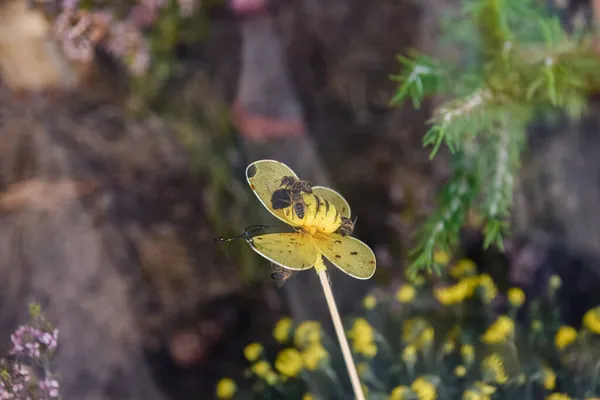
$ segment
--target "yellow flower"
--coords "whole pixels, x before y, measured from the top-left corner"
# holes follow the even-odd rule
[[[508,377],[504,368],[503,361],[499,354],[493,353],[485,358],[483,362],[482,369],[483,375],[485,380],[500,384],[504,384],[508,381]]]
[[[216,392],[217,398],[224,400],[233,398],[237,390],[237,386],[233,380],[229,378],[222,378],[218,383],[216,388]]]
[[[553,393],[548,396],[545,397],[545,400],[571,400],[571,397],[568,395],[564,393]]]
[[[408,365],[413,365],[416,363],[417,357],[417,351],[415,347],[411,345],[410,345],[406,347],[405,348],[402,353],[402,360]]]
[[[458,377],[463,377],[466,375],[467,371],[467,369],[462,365],[458,365],[454,370],[454,375]]]
[[[550,277],[549,281],[549,285],[551,289],[555,290],[559,289],[562,285],[562,280],[559,275],[554,274]]]
[[[468,344],[463,344],[465,345],[462,345],[460,350],[463,361],[465,364],[469,365],[473,362],[474,358],[474,350],[473,346]]]
[[[448,354],[452,353],[455,349],[455,342],[451,339],[447,339],[444,343],[442,347],[442,350],[444,354]]]
[[[520,307],[524,304],[526,297],[522,289],[518,288],[510,288],[507,293],[508,299],[511,305],[515,307]]]
[[[435,400],[437,397],[436,388],[434,384],[429,380],[424,377],[419,377],[413,382],[411,386],[411,390],[415,392],[417,396],[418,400]]]
[[[600,306],[594,308],[589,310],[584,314],[583,319],[583,324],[586,329],[595,334],[600,334]]]
[[[412,393],[411,389],[409,387],[402,385],[394,387],[388,399],[389,400],[407,400]]]
[[[481,338],[482,341],[488,344],[500,344],[505,343],[513,337],[515,326],[514,321],[505,315],[500,315],[493,324],[491,324]]]
[[[416,290],[415,289],[412,285],[408,284],[403,284],[398,290],[396,293],[396,299],[401,303],[411,303],[414,298],[416,294]]]
[[[302,348],[307,345],[315,343],[320,343],[321,339],[321,327],[319,322],[317,321],[308,320],[301,323],[296,329],[294,337],[294,342],[297,348]]]
[[[377,348],[374,342],[375,331],[371,325],[363,318],[357,318],[354,322],[352,329],[348,332],[348,336],[352,341],[352,347],[354,352],[363,354],[368,357],[374,357],[377,352]]]
[[[314,400],[314,399],[313,395],[309,393],[305,393],[302,398],[302,400]]]
[[[249,361],[252,362],[258,359],[262,353],[263,349],[263,347],[260,343],[255,342],[248,344],[243,350],[245,358]]]
[[[560,350],[562,350],[568,346],[575,341],[578,335],[576,329],[570,326],[560,326],[555,336],[555,346]]]
[[[496,390],[496,388],[492,386],[486,384],[482,382],[475,382],[472,387],[466,390],[463,394],[463,400],[490,400],[491,398],[490,396],[494,394]]]
[[[479,278],[479,285],[483,290],[483,298],[484,302],[489,303],[495,299],[497,295],[497,288],[492,278],[487,274],[482,274]]]
[[[435,336],[435,332],[433,328],[431,327],[427,327],[423,332],[420,337],[422,346],[424,347],[428,347],[432,342],[433,341]]]
[[[283,343],[287,341],[292,327],[292,319],[288,317],[282,317],[277,323],[274,328],[273,332],[273,336],[279,343]]]
[[[450,257],[449,256],[446,252],[442,251],[435,251],[433,255],[433,259],[434,263],[442,265],[446,265],[450,261]]]
[[[476,264],[472,260],[468,259],[461,259],[451,268],[449,272],[452,277],[458,280],[466,277],[475,275],[477,271]]]
[[[261,360],[254,364],[251,368],[252,372],[259,377],[265,380],[269,385],[273,385],[277,383],[278,379],[278,375],[272,369],[270,365],[267,361]]]
[[[302,357],[298,350],[294,348],[287,348],[280,352],[277,356],[275,362],[275,367],[279,372],[285,376],[290,377],[295,377],[299,374],[303,367],[303,362]]]
[[[434,289],[434,295],[437,300],[443,305],[449,305],[458,304],[464,301],[467,297],[469,288],[467,280],[461,280],[461,281],[453,285]]]
[[[327,359],[329,355],[325,348],[319,343],[313,343],[306,347],[301,353],[304,365],[307,369],[311,371],[315,371],[320,365],[322,361]]]
[[[552,390],[555,388],[556,384],[556,375],[552,369],[548,367],[543,367],[543,382],[544,388],[548,390]]]
[[[371,310],[375,308],[377,304],[377,299],[372,295],[368,295],[363,298],[363,307],[368,310]]]

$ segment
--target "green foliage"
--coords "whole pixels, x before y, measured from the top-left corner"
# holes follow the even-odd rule
[[[457,237],[468,209],[476,210],[484,219],[485,245],[500,245],[508,232],[513,189],[527,138],[527,128],[534,116],[545,110],[565,112],[573,118],[584,112],[587,96],[600,89],[600,58],[594,50],[590,32],[567,33],[556,18],[549,15],[537,2],[510,0],[465,0],[460,8],[445,21],[445,40],[460,50],[462,57],[453,62],[436,60],[414,51],[409,57],[399,57],[403,72],[391,78],[399,84],[391,104],[399,104],[409,99],[418,109],[427,95],[442,94],[448,99],[435,110],[429,122],[430,127],[423,139],[423,145],[432,147],[431,158],[435,156],[444,143],[454,155],[454,175],[442,192],[438,211],[433,214],[420,233],[420,241],[414,252],[413,272],[426,268],[438,270],[433,263],[433,252],[439,248],[449,251],[458,244]]]

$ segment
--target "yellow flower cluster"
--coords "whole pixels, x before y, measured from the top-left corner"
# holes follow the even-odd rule
[[[497,391],[495,387],[482,382],[476,382],[463,393],[463,400],[490,400],[492,395]]]
[[[319,343],[312,343],[303,349],[301,353],[303,362],[306,369],[310,371],[314,371],[318,369],[322,362],[328,359],[329,355],[325,348]]]
[[[370,358],[374,357],[377,353],[377,347],[374,340],[375,336],[375,329],[363,318],[359,318],[354,321],[352,329],[348,333],[348,338],[352,340],[352,347],[354,352],[358,353]]]
[[[595,334],[600,334],[600,306],[594,308],[589,310],[584,314],[583,319],[583,325],[586,329]]]
[[[288,317],[282,317],[276,324],[273,331],[273,337],[280,343],[285,343],[289,339],[291,330],[293,325],[292,319]]]
[[[554,341],[556,346],[559,350],[563,350],[577,339],[578,334],[576,329],[570,326],[561,326],[556,333]]]
[[[234,381],[230,378],[222,378],[217,384],[216,390],[216,394],[217,398],[223,400],[227,400],[233,398],[233,397],[237,391],[237,387]]]
[[[277,383],[279,379],[279,377],[275,371],[273,370],[271,366],[267,361],[261,360],[252,365],[251,370],[254,374],[265,381],[270,385],[273,385]]]
[[[504,364],[502,359],[499,354],[494,353],[484,358],[482,365],[482,369],[483,377],[484,381],[487,381],[498,384],[504,384],[508,381],[508,377],[504,368]]]
[[[296,377],[303,369],[303,361],[301,353],[297,349],[293,348],[287,348],[278,353],[275,362],[275,368],[283,375],[287,377]]]
[[[488,328],[481,338],[482,341],[488,344],[501,344],[511,340],[514,335],[515,325],[512,319],[505,315],[500,315]]]
[[[423,318],[418,317],[404,321],[403,326],[403,332],[402,337],[404,342],[412,345],[419,349],[423,349],[429,347],[433,342],[435,335],[435,331],[428,321]]]
[[[321,327],[319,322],[317,321],[308,320],[301,323],[296,329],[294,337],[294,343],[297,348],[302,348],[308,345],[321,342]]]

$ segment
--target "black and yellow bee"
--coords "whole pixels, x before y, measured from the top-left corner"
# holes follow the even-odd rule
[[[271,200],[273,208],[280,209],[286,208],[291,206],[297,217],[301,219],[304,218],[305,212],[306,204],[303,198],[303,194],[312,194],[313,192],[309,182],[307,181],[301,180],[291,176],[284,176],[280,181],[280,188],[273,193]]]
[[[290,278],[298,272],[280,266],[276,264],[272,264],[272,271],[271,277],[276,283],[277,287],[282,287],[286,282]]]

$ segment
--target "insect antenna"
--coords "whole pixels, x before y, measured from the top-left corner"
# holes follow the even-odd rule
[[[251,225],[246,227],[242,233],[233,237],[229,238],[218,237],[213,240],[213,242],[219,244],[243,238],[247,240],[250,239],[250,235],[252,234],[271,227],[273,226],[265,225]]]

